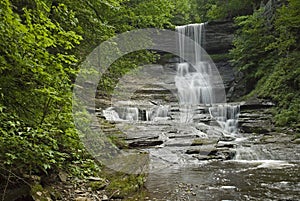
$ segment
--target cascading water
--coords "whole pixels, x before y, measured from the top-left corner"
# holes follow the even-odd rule
[[[216,96],[217,91],[215,90],[217,86],[214,81],[215,74],[210,62],[208,62],[204,56],[205,52],[200,46],[204,44],[205,36],[205,23],[200,24],[193,24],[182,26],[177,26],[176,30],[179,34],[178,41],[178,45],[180,57],[180,62],[177,66],[177,74],[175,77],[175,84],[177,88],[181,114],[180,119],[181,122],[193,122],[194,118],[197,114],[197,107],[200,105],[209,106],[209,112],[212,118],[214,118],[227,133],[235,133],[237,130],[237,120],[239,112],[239,106],[237,105],[220,104],[217,99]],[[193,54],[194,61],[193,65],[186,62],[182,59],[191,56],[188,54]],[[195,43],[184,43],[184,37],[189,36]]]
[[[215,105],[209,108],[209,110],[211,117],[214,117],[223,130],[229,133],[233,134],[237,132],[238,121],[238,117],[240,112],[240,105],[232,105],[226,104],[224,105]]]
[[[203,56],[202,49],[199,45],[203,44],[204,36],[204,23],[200,24],[192,24],[184,26],[179,26],[175,28],[179,34],[178,43],[180,58],[181,63],[177,64],[177,74],[175,77],[175,84],[178,91],[178,95],[181,113],[180,118],[180,122],[192,122],[196,114],[196,110],[199,104],[211,104],[215,102],[214,94],[212,85],[211,80],[212,73],[212,69],[209,63],[203,60]],[[183,59],[187,56],[187,54],[194,54],[194,64],[185,63]],[[188,36],[196,42],[190,44],[184,42],[184,37]]]
[[[146,110],[146,121],[151,121],[166,120],[168,118],[169,106],[157,106],[159,107],[155,106],[157,107],[153,107],[149,110]]]
[[[161,105],[159,106],[155,106],[149,109],[140,109],[136,107],[129,107],[131,106],[125,107],[110,107],[105,110],[103,110],[103,114],[107,120],[112,121],[124,121],[122,120],[129,121],[152,121],[165,120],[169,119],[169,106],[165,106]]]

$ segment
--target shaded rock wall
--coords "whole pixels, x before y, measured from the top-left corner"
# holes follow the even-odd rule
[[[230,50],[233,46],[234,33],[235,29],[233,21],[210,21],[205,26],[205,42],[203,46],[206,51],[212,58],[218,69],[223,81],[225,88],[228,101],[235,101],[240,97],[245,94],[243,89],[244,87],[240,87],[240,80],[242,79],[240,73],[230,65],[228,54]]]
[[[232,47],[232,43],[234,36],[234,31],[235,29],[232,21],[211,21],[213,22],[208,22],[205,26],[205,39],[204,48],[207,52],[209,54],[221,54],[228,53],[228,52]]]

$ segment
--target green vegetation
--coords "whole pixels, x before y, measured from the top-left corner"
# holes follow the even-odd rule
[[[200,22],[204,22],[214,20],[228,20],[232,19],[237,16],[248,14],[251,14],[253,10],[257,8],[260,4],[263,1],[259,0],[228,0],[224,1],[216,0],[191,0],[191,7],[192,11],[190,15],[191,20],[193,21]]]
[[[113,195],[113,198],[121,198],[123,199],[136,192],[141,190],[145,181],[145,175],[134,175],[126,174],[118,172],[112,172],[114,173],[109,175],[110,181],[111,181],[106,188],[106,190],[109,194]]]
[[[290,126],[299,127],[300,93],[300,67],[298,62],[300,58],[299,45],[300,11],[300,2],[295,0],[289,0],[286,4],[277,8],[273,7],[273,13],[271,17],[263,7],[255,11],[252,15],[237,17],[235,21],[238,29],[234,43],[235,47],[231,52],[233,64],[238,67],[240,71],[244,73],[247,85],[247,89],[251,96],[255,94],[262,98],[273,100],[277,104],[274,122],[280,126]]]
[[[227,60],[230,59],[230,55],[227,53],[223,53],[225,54],[211,54],[209,55],[211,59],[215,62],[225,61],[229,61]]]
[[[101,166],[92,159],[81,144],[73,122],[72,111],[72,94],[73,84],[80,64],[92,50],[102,42],[119,33],[139,28],[155,27],[160,28],[172,28],[175,21],[181,23],[187,20],[188,1],[149,0],[145,1],[130,0],[126,1],[118,0],[91,1],[85,0],[27,0],[23,1],[15,0],[2,0],[0,4],[0,140],[0,189],[13,188],[21,183],[32,184],[26,175],[48,175],[57,173],[62,169],[67,170],[70,174],[82,177],[99,174]],[[98,87],[106,93],[113,88],[118,78],[130,70],[142,64],[156,60],[157,56],[147,50],[128,55],[116,61]],[[123,147],[121,142],[112,137],[112,141]]]
[[[1,19],[0,23],[0,34],[1,41],[0,50],[1,54],[0,61],[0,69],[1,73],[0,80],[0,93],[1,97],[0,104],[0,145],[1,149],[0,160],[3,167],[18,174],[34,174],[43,172],[45,173],[51,169],[60,168],[68,161],[72,160],[77,154],[79,147],[79,142],[72,121],[71,105],[72,85],[71,77],[75,75],[74,63],[78,62],[75,56],[69,53],[81,41],[82,37],[74,32],[65,30],[57,23],[53,21],[48,17],[51,11],[45,4],[39,1],[35,1],[23,8],[13,7],[9,1],[5,0],[0,3],[0,15]],[[13,9],[19,9],[20,14],[16,13]]]
[[[299,91],[300,85],[299,81],[300,77],[299,66],[298,61],[300,57],[299,48],[300,6],[300,2],[296,0],[277,1],[261,0],[249,1],[251,0],[228,0],[224,1],[214,0],[191,0],[191,5],[190,20],[194,22],[202,22],[216,20],[233,20],[236,26],[236,30],[234,42],[234,47],[228,56],[231,59],[231,63],[244,75],[244,80],[246,87],[247,97],[255,96],[274,101],[277,106],[274,112],[275,116],[274,121],[278,126],[291,126],[299,129],[299,122],[300,98]],[[223,55],[211,55],[213,60],[218,61],[226,58],[227,54]]]

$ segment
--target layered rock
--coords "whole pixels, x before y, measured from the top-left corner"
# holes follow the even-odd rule
[[[232,43],[234,36],[234,26],[232,21],[210,21],[212,22],[208,22],[205,26],[205,41],[204,45],[203,45],[208,54],[221,54],[228,53],[228,52],[232,47]]]

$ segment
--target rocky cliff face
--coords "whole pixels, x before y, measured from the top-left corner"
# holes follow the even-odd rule
[[[211,57],[216,65],[223,80],[227,96],[228,101],[234,101],[246,93],[241,86],[240,81],[242,77],[239,72],[230,65],[228,55],[229,51],[233,46],[233,41],[235,28],[232,21],[214,21],[208,22],[205,26],[205,39],[204,48]]]
[[[232,43],[234,35],[234,26],[232,21],[211,21],[213,22],[208,22],[205,26],[205,41],[204,47],[208,54],[221,54],[228,53],[228,52],[232,47]]]

